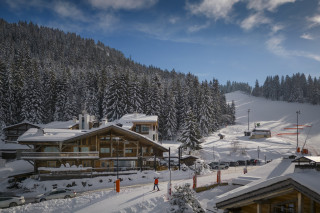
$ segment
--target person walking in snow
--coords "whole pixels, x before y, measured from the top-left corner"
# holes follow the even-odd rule
[[[155,179],[154,182],[154,186],[153,190],[155,190],[156,186],[159,192],[160,190],[158,186],[158,179],[160,178],[156,177],[153,179]]]

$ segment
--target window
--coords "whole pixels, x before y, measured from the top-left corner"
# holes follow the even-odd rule
[[[79,152],[79,147],[73,147],[73,152]]]
[[[100,152],[103,153],[110,153],[110,148],[100,148]]]
[[[155,142],[156,137],[154,133],[153,135],[153,139]]]
[[[89,147],[81,147],[81,152],[89,152]]]
[[[146,133],[150,132],[149,131],[149,126],[143,125],[141,127],[141,132]]]
[[[56,161],[47,161],[47,167],[50,167],[55,168],[56,166]]]
[[[140,125],[136,125],[136,132],[140,132]]]
[[[157,126],[153,125],[153,131],[156,131],[156,127]]]
[[[45,147],[44,150],[44,152],[59,152],[59,151],[58,147]]]
[[[147,147],[143,147],[142,150],[143,153],[146,153],[147,151]]]
[[[125,149],[125,153],[133,153],[133,149]]]
[[[84,167],[91,167],[91,161],[82,161],[83,168]]]

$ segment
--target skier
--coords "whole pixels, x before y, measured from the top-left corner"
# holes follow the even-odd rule
[[[158,181],[159,177],[155,177],[154,180],[155,178],[154,182],[154,186],[153,190],[155,190],[156,186],[159,192],[160,190],[158,186]]]

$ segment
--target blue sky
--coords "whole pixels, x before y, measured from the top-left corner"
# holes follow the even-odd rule
[[[54,1],[36,0],[0,0],[0,17],[10,22],[25,21],[31,21],[37,24],[54,28],[58,28],[67,32],[74,32],[86,38],[92,38],[120,51],[135,61],[143,64],[186,73],[190,72],[198,76],[200,80],[211,80],[216,77],[222,84],[228,80],[233,81],[247,82],[253,86],[256,79],[262,84],[268,75],[291,75],[299,71],[317,78],[320,74],[320,0],[88,0],[68,1],[58,0]]]

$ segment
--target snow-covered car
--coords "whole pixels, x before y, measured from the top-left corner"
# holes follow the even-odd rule
[[[209,163],[210,168],[213,169],[227,169],[229,168],[229,164],[224,162],[213,162]]]
[[[12,207],[24,204],[25,202],[24,196],[0,196],[0,208]]]
[[[40,202],[53,199],[60,199],[64,198],[64,199],[76,197],[76,192],[70,189],[54,189],[46,193],[38,195],[35,200],[36,202]]]

